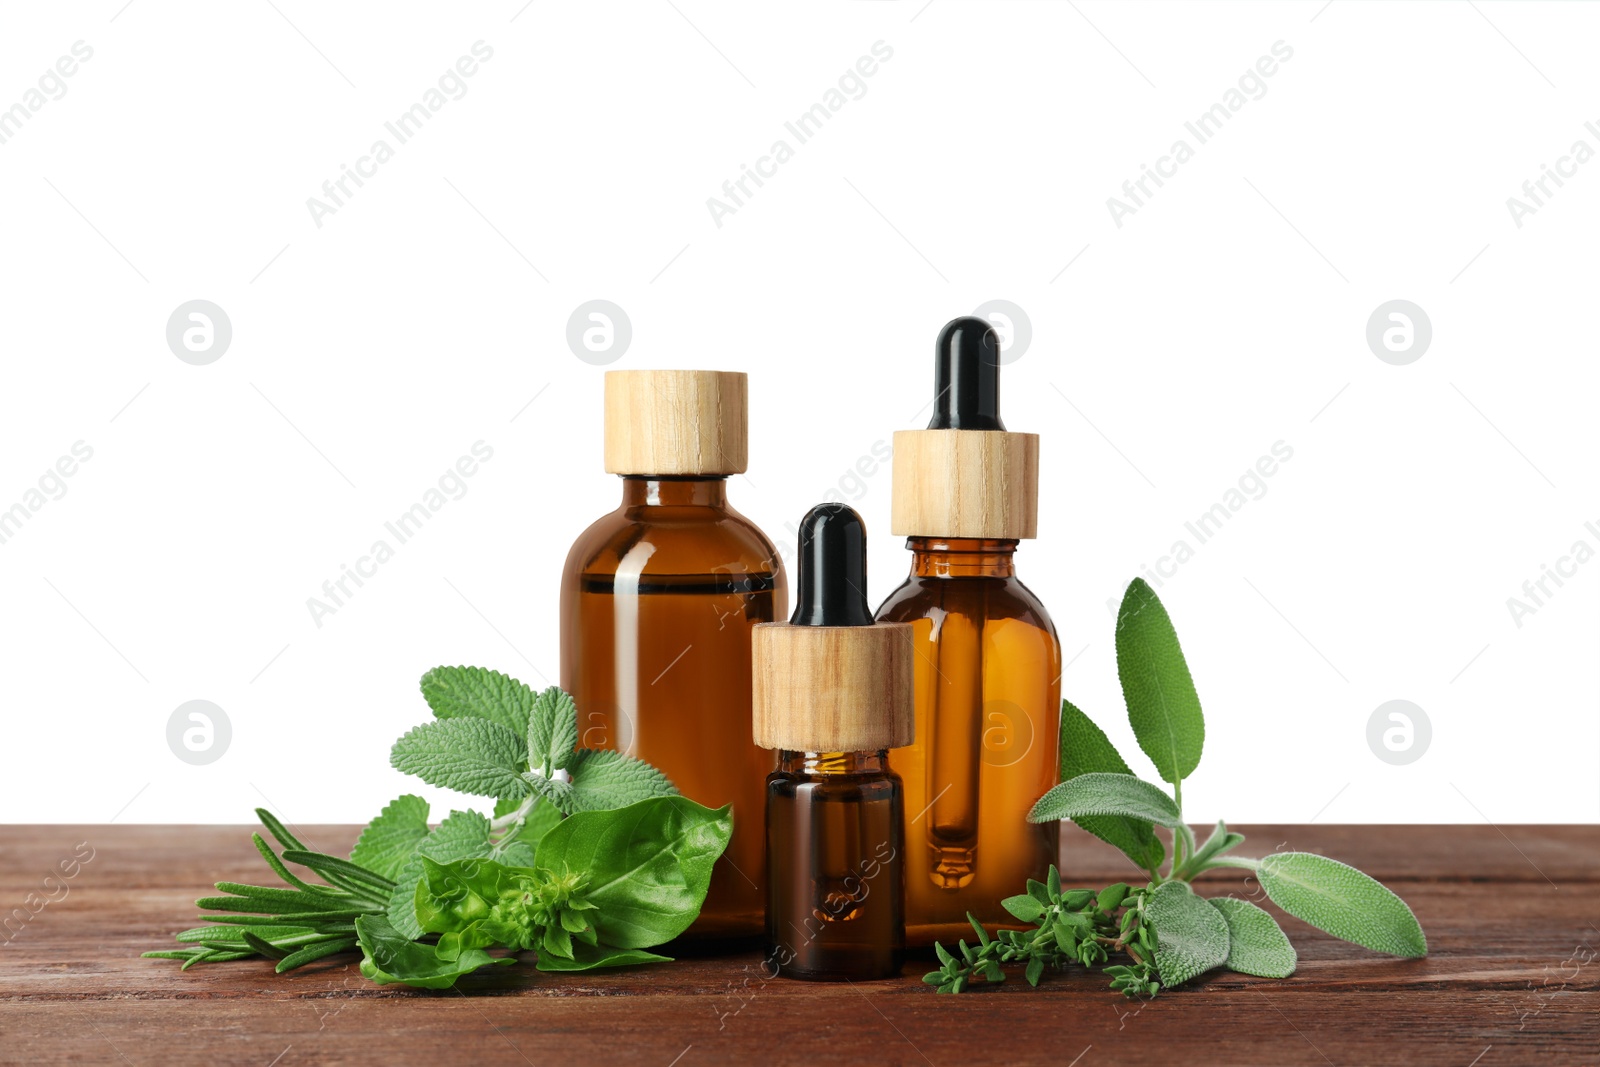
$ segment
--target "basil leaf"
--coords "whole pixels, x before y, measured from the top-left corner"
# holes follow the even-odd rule
[[[415,915],[415,900],[418,885],[423,875],[423,857],[430,858],[442,864],[470,858],[488,858],[495,852],[489,838],[490,823],[482,814],[474,811],[454,811],[418,845],[416,850],[402,866],[395,879],[396,886],[389,899],[387,918],[393,928],[406,937],[417,938],[424,933]]]
[[[517,877],[517,870],[493,861],[471,859],[444,864],[422,857],[423,876],[415,892],[415,915],[424,932],[442,935],[437,947],[440,958],[455,959],[467,950],[497,946],[522,951],[534,945],[533,919],[524,901],[528,879]]]
[[[575,813],[544,835],[537,849],[537,867],[554,872],[584,872],[583,897],[598,908],[592,919],[601,941],[618,948],[646,948],[666,942],[685,931],[698,915],[711,879],[713,864],[726,848],[732,832],[731,807],[712,810],[681,796],[651,798],[618,810]]]
[[[638,949],[621,949],[602,944],[593,946],[577,942],[573,944],[573,957],[569,959],[541,953],[536,968],[542,972],[577,972],[612,967],[629,966],[659,962],[670,962],[672,958]]]
[[[381,915],[369,914],[358,917],[355,922],[358,940],[364,954],[359,970],[366,978],[379,984],[401,983],[422,988],[444,989],[452,987],[459,977],[487,965],[506,965],[516,962],[511,958],[494,958],[481,949],[464,950],[456,959],[443,959],[436,948],[411,940],[393,928]]]

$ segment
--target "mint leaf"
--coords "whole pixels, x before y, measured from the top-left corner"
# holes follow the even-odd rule
[[[652,798],[618,810],[580,812],[570,816],[540,839],[536,867],[553,872],[588,872],[582,894],[597,908],[592,920],[601,942],[620,948],[646,948],[663,943],[684,932],[698,915],[711,879],[713,865],[726,848],[732,832],[731,807],[712,810],[681,796]]]
[[[536,846],[539,839],[561,820],[561,814],[554,805],[541,797],[526,815],[523,826],[516,834],[514,840],[530,846]],[[493,814],[496,819],[515,812],[526,800],[514,798],[505,798],[497,802]]]
[[[1142,751],[1154,762],[1163,780],[1177,786],[1194,770],[1200,760],[1204,739],[1204,724],[1200,704],[1173,625],[1158,597],[1144,580],[1136,577],[1128,588],[1119,609],[1115,637],[1117,668],[1131,724]]]
[[[663,773],[650,764],[615,751],[585,749],[577,752],[570,766],[571,797],[572,811],[592,811],[619,808],[654,797],[677,795],[677,790]]]
[[[565,815],[574,811],[573,787],[569,781],[543,777],[533,773],[526,780],[530,789],[541,797],[542,804],[552,807]]]
[[[577,710],[571,697],[558,687],[550,687],[537,695],[526,731],[530,766],[540,770],[547,778],[555,770],[566,770],[573,759],[578,740],[577,727]]]
[[[1336,937],[1379,952],[1407,958],[1423,957],[1428,953],[1425,936],[1411,909],[1393,892],[1363,872],[1332,859],[1310,853],[1275,853],[1260,860],[1257,876],[1268,897],[1284,911]]]
[[[1229,927],[1222,914],[1208,901],[1195,895],[1186,883],[1168,882],[1159,886],[1146,897],[1144,908],[1146,918],[1156,937],[1155,963],[1163,985],[1169,987],[1180,984],[1204,972],[1224,964],[1229,956]]]
[[[1034,806],[1027,817],[1030,822],[1041,823],[1066,818],[1077,819],[1081,816],[1121,816],[1175,828],[1181,825],[1181,818],[1172,799],[1157,787],[1131,775],[1106,773],[1091,773],[1078,776],[1051,789]]]
[[[533,691],[522,682],[498,672],[479,667],[440,666],[424,674],[421,680],[421,689],[427,703],[439,719],[478,718],[498,723],[508,728],[520,739],[527,735],[530,715],[535,699]]]
[[[428,802],[419,796],[407,794],[392,800],[363,831],[350,855],[351,861],[392,880],[423,838],[429,834],[428,818],[429,808]]]
[[[1250,902],[1233,898],[1212,898],[1209,902],[1223,917],[1228,926],[1229,945],[1226,967],[1237,972],[1261,977],[1286,978],[1293,974],[1297,964],[1297,953],[1272,915]]]
[[[487,797],[525,796],[530,789],[521,774],[527,763],[524,740],[502,724],[478,718],[456,718],[421,724],[395,742],[391,752],[391,763],[397,770],[416,775],[431,785]]]
[[[1112,773],[1129,775],[1133,773],[1102,730],[1070,701],[1063,700],[1060,736],[1060,780],[1064,782],[1087,773]],[[1087,815],[1074,820],[1082,829],[1120,849],[1141,869],[1154,873],[1165,859],[1165,847],[1148,821],[1117,815],[1095,816]]]
[[[363,975],[378,984],[402,983],[417,987],[439,989],[452,987],[460,976],[491,964],[514,964],[514,958],[495,958],[478,948],[463,951],[454,959],[444,959],[435,947],[419,943],[398,932],[380,915],[362,915],[355,920],[355,927],[364,956],[360,968]]]
[[[388,922],[401,934],[412,939],[422,936],[423,931],[415,912],[416,891],[423,874],[423,857],[442,863],[448,863],[471,858],[490,858],[495,851],[490,839],[490,822],[481,814],[474,811],[454,811],[418,845],[416,850],[400,869],[395,878],[396,886],[390,896],[387,909]]]

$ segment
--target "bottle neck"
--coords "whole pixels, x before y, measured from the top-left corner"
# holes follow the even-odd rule
[[[779,750],[779,772],[817,777],[822,776],[881,774],[888,770],[887,750],[878,750],[874,752],[823,753],[786,750]]]
[[[623,475],[622,507],[644,507],[657,506],[680,507],[692,506],[718,508],[726,507],[726,476],[667,476]]]
[[[906,547],[914,553],[910,573],[915,577],[950,578],[1015,578],[1014,554],[1018,544],[1014,539],[945,538],[910,537]]]

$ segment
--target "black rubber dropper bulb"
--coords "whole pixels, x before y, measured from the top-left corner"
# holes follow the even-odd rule
[[[936,342],[934,413],[927,430],[1005,430],[1000,414],[999,396],[1000,342],[991,322],[971,316],[953,319],[942,329]]]
[[[812,508],[800,522],[797,574],[797,605],[789,621],[794,625],[813,626],[871,626],[875,624],[866,598],[866,529],[857,511],[842,503],[825,503]]]

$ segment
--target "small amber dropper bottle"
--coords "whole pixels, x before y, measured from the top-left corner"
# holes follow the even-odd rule
[[[766,779],[767,972],[801,979],[868,980],[899,975],[904,955],[904,807],[901,781],[887,766],[887,750],[913,740],[912,678],[909,625],[874,623],[865,595],[866,530],[858,514],[844,504],[823,504],[808,513],[800,527],[796,610],[789,623],[762,624],[753,631],[755,743],[779,750],[779,768]]]
[[[626,751],[661,768],[683,794],[710,807],[734,805],[734,838],[713,871],[708,895],[687,940],[719,945],[759,943],[762,927],[762,783],[774,764],[771,754],[750,741],[751,628],[787,614],[785,579],[774,544],[728,501],[727,478],[747,468],[747,377],[742,373],[695,370],[608,371],[605,380],[605,470],[620,476],[622,503],[583,532],[570,549],[561,586],[561,683],[577,703],[580,747]]]
[[[915,633],[916,744],[893,750],[889,762],[905,781],[907,811],[914,814],[907,830],[907,944],[919,947],[969,934],[968,913],[987,925],[1016,925],[999,903],[1031,879],[1043,880],[1058,854],[1059,824],[1032,825],[1025,819],[1029,808],[1058,781],[1061,651],[1056,631],[1043,605],[1016,576],[1014,557],[1019,540],[1037,536],[1038,436],[1007,431],[999,415],[999,340],[988,321],[964,316],[945,325],[935,346],[935,411],[927,429],[894,434],[892,532],[906,537],[913,555],[910,577],[879,607],[878,619],[912,624]]]

